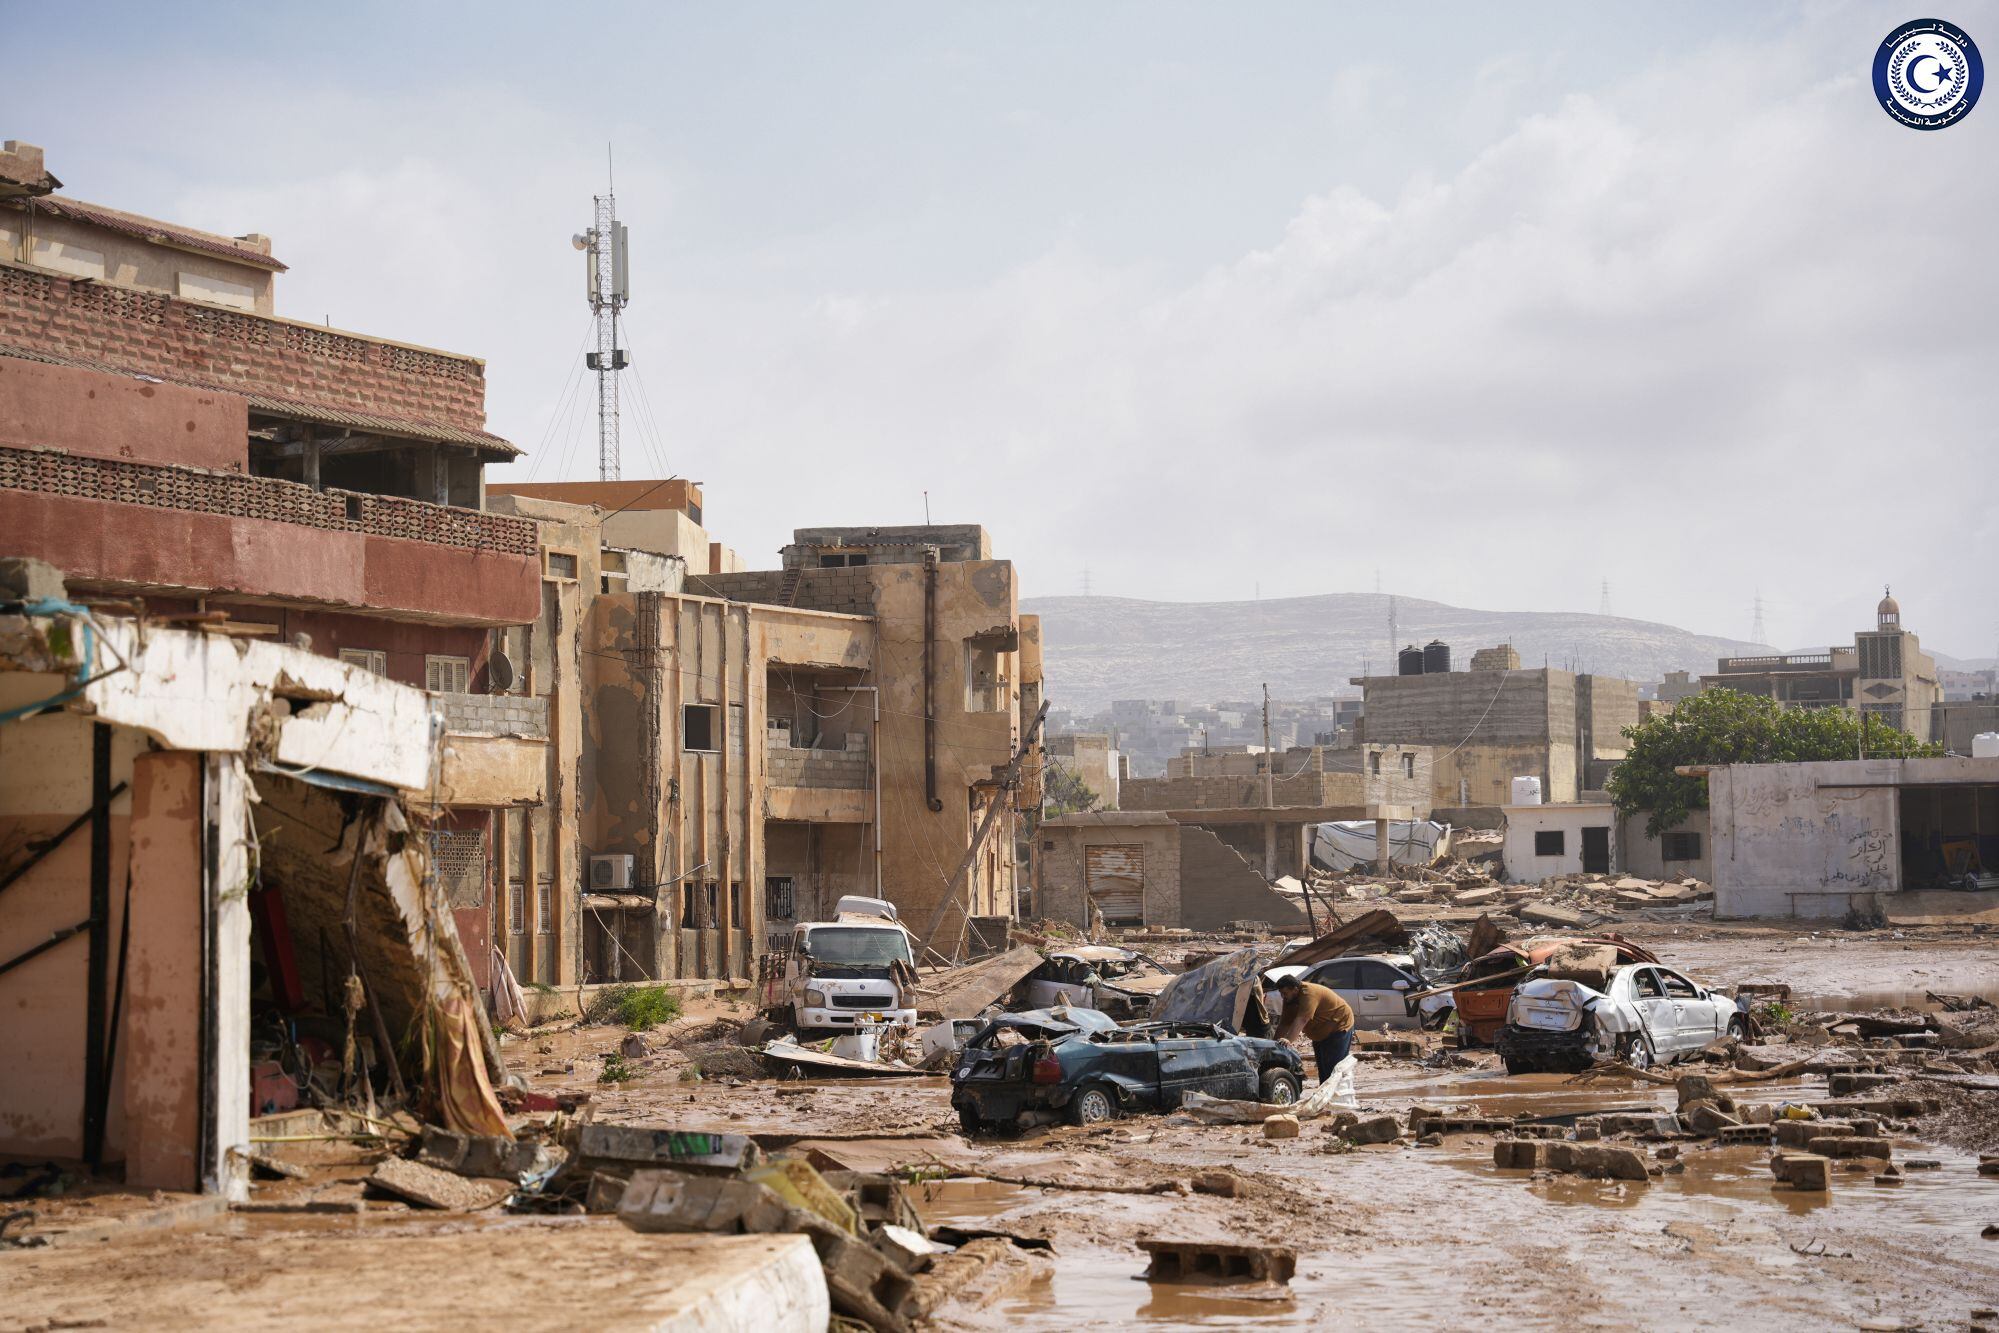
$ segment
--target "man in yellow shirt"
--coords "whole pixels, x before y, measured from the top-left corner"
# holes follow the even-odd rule
[[[1286,1040],[1302,1035],[1311,1043],[1321,1084],[1330,1080],[1334,1068],[1347,1057],[1351,1047],[1355,1016],[1351,1006],[1332,990],[1314,983],[1304,982],[1295,974],[1279,980],[1277,987],[1283,1003],[1278,1040]]]

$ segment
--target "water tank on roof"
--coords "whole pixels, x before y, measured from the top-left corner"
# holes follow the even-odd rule
[[[1407,676],[1424,674],[1424,652],[1412,645],[1404,648],[1398,653],[1398,674]]]
[[[1449,646],[1440,640],[1434,640],[1425,646],[1422,652],[1422,666],[1425,674],[1446,673],[1451,670],[1451,654]]]
[[[1972,741],[1972,758],[1999,758],[1999,732],[1988,732],[1975,735]]]
[[[1517,776],[1511,779],[1511,803],[1515,805],[1538,805],[1542,803],[1542,795],[1540,778],[1533,776]]]

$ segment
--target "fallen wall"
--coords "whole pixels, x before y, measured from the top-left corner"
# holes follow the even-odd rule
[[[1306,919],[1302,909],[1289,898],[1274,891],[1249,862],[1205,828],[1184,825],[1180,829],[1180,925],[1195,930],[1219,930],[1238,920],[1264,921],[1281,930],[1305,927]]]

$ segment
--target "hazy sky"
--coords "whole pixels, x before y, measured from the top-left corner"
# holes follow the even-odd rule
[[[1889,120],[1868,86],[1873,47],[1910,12],[1878,6],[1217,4],[718,4],[634,6],[592,33],[580,7],[428,4],[70,6],[0,87],[0,134],[41,143],[70,193],[223,231],[270,233],[283,260],[279,313],[487,357],[490,427],[531,451],[511,475],[582,480],[596,471],[587,385],[568,395],[588,317],[570,234],[586,226],[612,140],[634,268],[625,476],[684,474],[706,483],[710,526],[762,566],[797,525],[921,521],[982,521],[1034,593],[1096,592],[1200,601],[1383,589],[1480,608],[1595,610],[1607,578],[1615,612],[1743,638],[1760,588],[1772,639],[1788,647],[1850,640],[1888,581],[1929,647],[1985,657],[1999,640],[1999,463],[1992,441],[1999,410],[1999,87],[1958,126],[1919,134]],[[1944,13],[1999,59],[1999,2],[1954,3]]]

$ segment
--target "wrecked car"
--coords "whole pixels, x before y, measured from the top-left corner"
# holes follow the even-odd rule
[[[1509,1073],[1579,1072],[1601,1058],[1615,1058],[1640,1068],[1672,1063],[1695,1054],[1721,1037],[1747,1035],[1747,1020],[1735,999],[1703,988],[1672,969],[1650,964],[1615,966],[1607,974],[1585,980],[1574,976],[1536,976],[1525,981],[1513,991],[1506,1022],[1494,1043]]]
[[[1303,1076],[1303,1064],[1291,1049],[1269,1040],[1244,1036],[1214,1023],[1160,1022],[1104,1027],[1079,1017],[1083,1010],[1001,1015],[967,1045],[952,1073],[952,1103],[967,1134],[1050,1123],[1063,1118],[1073,1124],[1098,1123],[1128,1112],[1173,1110],[1192,1091],[1219,1098],[1289,1105],[1297,1100]]]
[[[1491,1044],[1507,1021],[1507,1011],[1515,986],[1536,967],[1544,965],[1556,955],[1579,946],[1607,946],[1615,950],[1617,964],[1658,963],[1658,958],[1645,948],[1616,936],[1569,938],[1549,938],[1503,944],[1465,963],[1451,994],[1456,1011],[1459,1048]]]
[[[1121,1020],[1145,1018],[1157,994],[1172,980],[1174,974],[1140,952],[1113,946],[1087,946],[1053,953],[1028,977],[1024,989],[1025,1002],[1039,1009],[1064,1004],[1088,1007]]]
[[[1286,964],[1265,972],[1265,985],[1271,987],[1290,974],[1332,990],[1352,1007],[1357,1028],[1372,1029],[1384,1027],[1401,1029],[1440,1028],[1447,1021],[1453,1007],[1450,991],[1434,992],[1419,971],[1412,955],[1347,956],[1307,967]],[[1273,990],[1266,990],[1266,1006],[1281,1017],[1281,996]]]
[[[763,998],[766,1014],[805,1035],[884,1023],[913,1025],[917,1015],[912,1000],[916,978],[912,940],[893,904],[883,900],[850,895],[840,898],[833,921],[798,923],[766,986]]]

